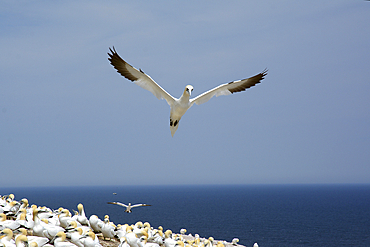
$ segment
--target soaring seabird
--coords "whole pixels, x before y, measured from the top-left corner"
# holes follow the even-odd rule
[[[133,212],[130,210],[135,207],[144,206],[150,206],[152,205],[144,204],[139,204],[131,205],[131,203],[130,203],[127,205],[120,202],[108,202],[108,204],[113,204],[121,206],[126,208],[125,212],[129,213]]]
[[[123,76],[143,88],[151,92],[159,99],[165,99],[170,107],[170,127],[172,138],[175,133],[179,125],[179,122],[181,118],[185,113],[194,103],[198,105],[206,102],[214,96],[227,95],[234,93],[243,91],[261,82],[267,74],[267,69],[252,77],[223,84],[220,85],[194,98],[190,99],[191,93],[193,90],[193,86],[187,85],[181,97],[177,99],[168,93],[149,76],[140,69],[139,70],[135,68],[122,59],[117,53],[113,46],[113,49],[109,48],[111,53],[108,53],[109,57],[108,59],[115,69]]]

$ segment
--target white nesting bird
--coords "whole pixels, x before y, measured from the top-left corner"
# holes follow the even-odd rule
[[[89,223],[91,228],[92,228],[95,233],[100,233],[101,231],[101,229],[104,224],[104,222],[95,215],[91,215],[89,219]]]
[[[19,222],[12,220],[7,220],[7,218],[5,214],[4,213],[0,213],[0,229],[10,228],[8,229],[14,230],[20,227],[21,226]]]
[[[20,235],[16,237],[15,242],[16,247],[28,247],[28,239],[26,235]]]
[[[27,214],[23,212],[19,215],[19,219],[17,219],[17,222],[22,226],[28,229],[31,229],[32,228],[34,224],[33,220],[31,221],[27,221]]]
[[[41,237],[37,236],[28,235],[28,231],[24,228],[20,228],[18,229],[19,233],[15,238],[17,241],[17,238],[23,235],[27,237],[27,239],[28,245],[29,245],[34,242],[36,243],[38,247],[42,247],[43,246],[49,242],[49,239],[45,237]]]
[[[95,241],[96,237],[94,233],[91,231],[89,232],[82,238],[81,237],[81,241],[84,247],[102,247],[102,245],[98,242]]]
[[[213,247],[214,238],[212,237],[210,237],[204,241],[204,243],[205,247]]]
[[[81,238],[83,238],[84,237],[82,228],[78,227],[75,228],[69,231],[66,235],[68,237],[69,234],[70,241],[79,247],[83,247],[84,246],[81,240]]]
[[[165,234],[164,242],[164,246],[167,247],[174,247],[177,243],[177,241],[172,238],[172,231],[170,230],[166,230],[164,234]]]
[[[59,223],[61,227],[65,228],[69,227],[69,223],[73,220],[70,213],[68,209],[62,209],[61,213],[59,215]]]
[[[101,229],[102,234],[104,239],[108,238],[109,239],[113,239],[116,234],[115,231],[116,227],[113,222],[110,222],[109,220],[109,216],[107,215],[105,215],[104,224]]]
[[[118,247],[130,247],[130,246],[127,242],[126,237],[121,237],[119,238],[120,240],[120,245],[119,243]]]
[[[78,222],[82,225],[89,225],[89,222],[86,216],[84,209],[83,204],[79,203],[77,207],[78,208],[78,212],[77,215],[73,216],[72,219],[76,220]]]
[[[131,205],[131,203],[130,203],[127,205],[123,203],[119,202],[108,202],[108,204],[112,204],[121,206],[126,208],[125,212],[129,213],[133,212],[130,210],[135,207],[146,206],[152,206],[148,204],[137,204]]]
[[[125,237],[128,245],[131,247],[143,247],[143,245],[140,240],[133,231],[133,227],[131,226],[126,227],[127,233]]]
[[[70,242],[66,241],[66,234],[63,232],[61,231],[57,233],[55,237],[57,238],[54,241],[54,246],[57,247],[76,247],[78,246]]]
[[[116,234],[116,235],[120,240],[121,238],[126,236],[127,232],[126,229],[127,231],[128,224],[120,225],[121,224],[117,225]]]
[[[238,238],[234,238],[234,240],[233,238],[231,243],[234,245],[238,245],[239,239]]]
[[[185,113],[194,103],[199,105],[208,101],[214,96],[227,95],[243,91],[261,82],[267,73],[267,69],[254,76],[246,79],[234,81],[220,85],[206,92],[205,92],[194,98],[190,99],[191,93],[193,90],[193,86],[187,85],[180,98],[175,98],[154,81],[150,76],[144,73],[141,69],[139,70],[135,68],[122,59],[117,53],[114,47],[110,50],[109,57],[108,59],[115,69],[123,76],[143,88],[151,92],[159,99],[165,99],[170,107],[170,125],[171,135],[174,135],[179,125],[179,122]]]
[[[16,245],[15,240],[13,238],[13,231],[11,229],[7,228],[3,229],[1,232],[2,237],[1,235],[0,243],[4,244],[7,247],[15,247]]]

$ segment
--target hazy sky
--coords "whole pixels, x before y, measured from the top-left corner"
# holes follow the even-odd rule
[[[370,183],[370,1],[334,1],[1,1],[0,17],[0,141],[1,187],[63,185],[238,184],[312,183]],[[107,53],[114,45],[119,55],[134,66],[143,70],[172,95],[179,97],[188,83],[194,86],[193,97],[222,83],[253,76],[268,68],[269,72],[262,83],[244,92],[215,98],[200,106],[195,105],[185,114],[175,135],[171,137],[169,126],[169,107],[165,100],[159,100],[149,92],[120,76],[109,63]]]

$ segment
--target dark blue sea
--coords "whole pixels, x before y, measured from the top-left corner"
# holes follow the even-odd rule
[[[170,229],[177,234],[181,228],[186,228],[188,233],[200,235],[207,238],[211,236],[218,240],[225,240],[229,242],[236,237],[240,239],[240,244],[251,247],[256,242],[262,247],[285,246],[370,246],[370,185],[274,185],[212,186],[143,186],[99,187],[64,187],[0,189],[0,195],[14,193],[17,201],[27,197],[30,204],[43,205],[55,209],[61,207],[77,210],[78,203],[83,203],[87,216],[95,214],[102,220],[107,213],[115,224],[132,224],[138,221],[148,222],[154,227],[163,226],[164,230]],[[122,207],[106,203],[110,201],[120,201],[124,203],[151,203],[151,207],[134,208],[131,214],[125,213]]]

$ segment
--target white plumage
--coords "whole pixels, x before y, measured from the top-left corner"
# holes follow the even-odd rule
[[[198,105],[206,102],[214,96],[227,95],[237,92],[243,91],[261,82],[268,71],[266,70],[252,77],[246,79],[234,81],[229,83],[222,84],[194,98],[190,99],[191,93],[193,90],[193,86],[187,85],[181,97],[177,99],[168,93],[149,76],[142,71],[135,68],[122,59],[117,53],[114,48],[110,50],[108,59],[115,69],[123,76],[143,88],[151,92],[159,99],[165,99],[170,107],[170,125],[171,135],[173,136],[178,128],[180,119],[185,113],[194,103]]]

